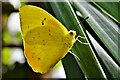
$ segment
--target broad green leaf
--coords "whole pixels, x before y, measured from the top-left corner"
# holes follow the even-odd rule
[[[114,61],[106,52],[97,42],[90,34],[88,31],[87,33],[94,47],[97,52],[97,54],[99,58],[100,63],[102,66],[105,73],[107,77],[108,78],[110,79],[115,78],[113,79],[120,77],[118,76],[120,73],[120,68]]]
[[[95,2],[95,6],[96,4],[98,8],[99,7],[102,12],[106,14],[110,17],[114,19],[116,21],[120,23],[119,12],[119,2],[103,2],[103,0],[100,1],[102,2]],[[111,9],[111,7],[112,7],[112,8]]]
[[[65,57],[65,59],[64,57],[62,62],[65,70],[66,76],[68,78],[82,78],[80,79],[85,80],[85,76],[79,67],[79,66],[76,60],[72,54],[68,53]]]
[[[118,26],[115,22],[105,15],[103,14],[95,8],[88,3],[86,2],[80,2],[78,3],[79,2],[73,4],[78,10],[79,11],[83,14],[84,18],[85,17],[89,16],[89,19],[87,21],[90,26],[97,35],[107,48],[110,52],[109,56],[110,55],[112,55],[115,60],[118,61],[116,62],[120,64],[120,59],[118,59],[118,44],[120,44],[120,42],[118,40],[118,35],[120,35],[120,31],[119,33],[120,28]]]
[[[104,75],[104,73],[102,73],[102,70],[97,60],[93,51],[90,46],[91,45],[84,45],[78,42],[77,41],[72,49],[72,52],[76,54],[80,60],[77,59],[78,64],[79,64],[81,69],[86,76],[86,77],[91,78],[102,78],[106,77]],[[77,25],[81,22],[78,22],[78,20],[74,12],[73,13],[73,9],[69,2],[62,2],[56,3],[58,2],[54,2],[49,4],[51,5],[51,6],[58,20],[62,22],[67,28],[69,30],[74,30],[76,31],[78,35],[85,36],[85,35],[81,26],[79,26]],[[72,64],[68,66],[73,66]],[[84,42],[86,41],[84,40],[83,40]],[[73,74],[72,71],[71,74]],[[68,0],[64,0],[66,1]],[[66,67],[65,65],[64,67]]]

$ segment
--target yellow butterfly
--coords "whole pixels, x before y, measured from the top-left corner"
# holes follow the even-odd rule
[[[68,31],[61,23],[50,14],[44,10],[38,7],[33,6],[29,5],[24,5],[26,6],[22,6],[19,10],[20,17],[21,29],[22,36],[24,44],[24,50],[25,56],[29,65],[32,67],[33,71],[37,72],[44,73],[48,72],[50,69],[54,67],[57,62],[63,58],[72,47],[73,45],[76,41],[75,36],[76,36],[76,32],[72,30]]]

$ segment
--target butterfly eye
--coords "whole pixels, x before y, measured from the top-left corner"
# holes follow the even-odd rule
[[[76,32],[74,30],[70,30],[69,33],[71,36],[74,35],[76,35]]]
[[[70,35],[73,35],[73,32],[70,32]]]

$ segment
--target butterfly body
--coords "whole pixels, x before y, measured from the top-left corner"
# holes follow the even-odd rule
[[[44,10],[40,8],[33,6],[27,5],[29,6],[24,6],[20,8],[20,12],[21,30],[23,40],[24,44],[24,50],[25,56],[29,65],[30,65],[35,72],[45,73],[46,72],[50,70],[57,62],[63,58],[72,47],[76,40],[75,41],[76,32],[74,31],[68,31],[60,22],[47,12]]]

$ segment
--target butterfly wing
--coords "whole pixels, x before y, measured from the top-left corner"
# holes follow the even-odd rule
[[[62,33],[66,34],[67,33],[68,33],[67,29],[64,27],[63,26],[60,22],[47,12],[44,10],[38,7],[33,6],[29,5],[24,5],[26,6],[22,6],[20,9],[20,13],[19,11],[20,15],[21,26],[21,30],[23,34],[24,37],[26,33],[27,32],[32,29],[36,27],[34,26],[38,26],[49,25],[51,26],[52,24],[54,26],[55,24],[55,27],[61,29]]]

